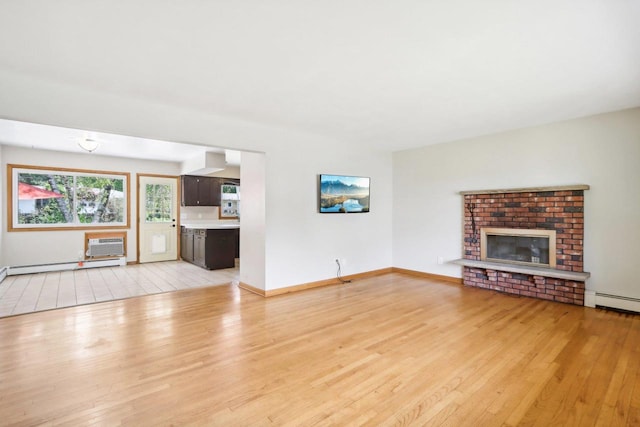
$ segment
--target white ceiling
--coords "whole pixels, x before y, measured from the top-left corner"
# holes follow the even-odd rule
[[[319,135],[370,149],[398,150],[640,106],[640,0],[539,0],[535,1],[473,0],[428,1],[424,0],[259,1],[137,0],[123,2],[67,0],[57,1],[3,1],[0,17],[0,70],[105,93],[196,110],[221,117]],[[10,118],[0,110],[0,117]]]
[[[100,155],[177,162],[202,156],[206,152],[225,153],[226,163],[231,166],[240,166],[240,157],[237,151],[190,144],[178,143],[105,133],[86,131],[75,129],[0,119],[0,144],[47,150],[81,153],[88,153],[79,146],[79,141],[87,138],[98,142],[98,148],[93,152]]]

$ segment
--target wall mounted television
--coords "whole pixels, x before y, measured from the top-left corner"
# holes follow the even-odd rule
[[[369,212],[370,208],[370,178],[353,176],[341,175],[319,174],[319,213],[360,213]]]

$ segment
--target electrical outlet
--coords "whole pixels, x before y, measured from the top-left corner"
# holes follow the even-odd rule
[[[438,256],[437,259],[437,263],[438,265],[442,265],[444,261],[442,256]]]

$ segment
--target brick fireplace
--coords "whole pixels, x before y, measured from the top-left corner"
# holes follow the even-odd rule
[[[495,190],[461,192],[464,199],[464,256],[456,262],[464,266],[463,281],[465,285],[494,290],[506,293],[578,305],[584,305],[585,280],[590,276],[583,270],[584,210],[584,193],[589,187],[585,185],[527,189]],[[513,235],[527,239],[518,249],[518,253],[501,259],[480,259],[485,230],[497,230],[508,237],[510,229],[514,230]],[[552,246],[547,249],[554,257],[554,265],[540,264],[539,246],[546,249],[550,241]],[[541,244],[539,235],[553,235],[553,239]]]

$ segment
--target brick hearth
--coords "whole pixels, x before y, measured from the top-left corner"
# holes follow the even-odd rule
[[[497,190],[462,192],[464,199],[464,260],[480,260],[480,229],[484,227],[526,229],[544,229],[556,231],[556,270],[579,273],[583,273],[584,223],[584,191],[590,187],[583,185],[539,189]],[[563,279],[546,276],[542,274],[523,274],[495,269],[464,266],[463,283],[468,286],[490,289],[507,293],[579,305],[584,305],[585,281]],[[473,222],[471,211],[470,206],[473,210]],[[473,227],[475,221],[475,235]]]

